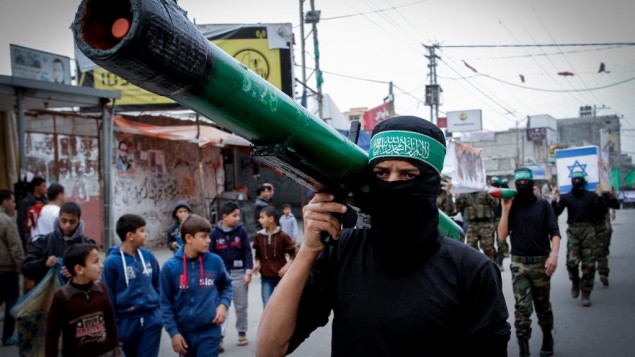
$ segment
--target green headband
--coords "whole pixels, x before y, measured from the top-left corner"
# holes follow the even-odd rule
[[[533,180],[533,174],[531,171],[523,170],[519,170],[514,173],[514,181],[523,180]]]
[[[584,172],[580,171],[576,171],[572,173],[570,177],[573,179],[578,178],[585,179],[585,175]]]
[[[408,158],[418,160],[431,166],[439,172],[443,170],[443,163],[446,150],[444,146],[436,140],[428,136],[410,131],[392,130],[378,133],[371,138],[369,153],[369,162],[379,158],[393,157],[398,158]]]

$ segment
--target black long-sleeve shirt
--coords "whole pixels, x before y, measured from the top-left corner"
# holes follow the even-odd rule
[[[509,213],[508,224],[512,246],[511,254],[519,256],[545,256],[550,254],[551,250],[550,239],[554,236],[560,236],[559,228],[554,211],[548,201],[539,198],[531,204],[526,206],[522,204],[513,204]]]
[[[451,239],[439,237],[440,249],[427,257],[422,251],[421,259],[425,261],[414,271],[397,275],[387,273],[378,260],[377,248],[366,230],[345,230],[331,252],[325,250],[317,261],[300,303],[296,328],[290,342],[289,354],[318,327],[326,325],[331,309],[334,314],[332,329],[332,356],[423,356],[442,351],[449,356],[505,356],[510,333],[506,303],[502,292],[500,271],[492,261],[472,248]],[[396,239],[394,244],[402,244],[405,251],[410,248],[406,241]]]
[[[608,210],[606,203],[602,198],[598,197],[596,192],[584,191],[582,195],[577,197],[571,192],[562,195],[558,201],[552,201],[552,205],[557,217],[567,208],[568,213],[567,224],[578,223],[593,223],[599,220],[603,220]]]
[[[618,200],[616,197],[612,197],[610,193],[606,192],[602,193],[602,197],[605,203],[609,209],[620,209],[620,205]]]

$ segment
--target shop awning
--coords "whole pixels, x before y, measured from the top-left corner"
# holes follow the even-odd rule
[[[207,125],[188,125],[164,126],[142,123],[126,119],[120,116],[114,116],[115,130],[170,140],[180,140],[198,144],[199,147],[216,146],[222,147],[227,145],[240,146],[251,146],[250,142],[238,136]]]

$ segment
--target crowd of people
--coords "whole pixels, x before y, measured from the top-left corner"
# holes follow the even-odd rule
[[[122,244],[110,248],[103,259],[94,240],[85,236],[81,208],[74,202],[66,201],[63,186],[56,184],[47,185],[45,179],[36,176],[31,182],[29,192],[16,204],[14,191],[0,190],[0,275],[5,312],[2,342],[4,346],[17,344],[22,353],[23,344],[18,342],[33,337],[16,330],[16,321],[10,311],[20,296],[20,273],[24,276],[25,293],[41,284],[48,284],[49,271],[55,271],[62,285],[55,292],[45,314],[36,322],[45,325],[41,346],[46,356],[58,356],[59,351],[65,356],[158,356],[163,328],[169,334],[174,352],[184,356],[216,355],[224,350],[223,339],[227,326],[227,316],[232,302],[236,313],[237,346],[247,346],[248,287],[253,274],[261,273],[263,305],[267,302],[273,290],[293,260],[298,232],[297,223],[288,205],[283,206],[284,226],[288,234],[280,227],[278,211],[272,206],[273,186],[267,183],[257,189],[265,193],[257,221],[262,227],[251,238],[240,220],[240,209],[235,202],[227,202],[220,208],[221,218],[214,226],[204,218],[193,213],[188,201],[177,202],[172,213],[174,224],[167,232],[166,244],[175,254],[161,266],[152,252],[146,248],[145,220],[137,214],[125,214],[117,219],[115,231]],[[63,344],[58,344],[61,335]]]
[[[520,168],[513,173],[514,198],[498,200],[481,191],[453,196],[451,181],[441,175],[445,153],[445,137],[437,126],[418,117],[402,116],[383,121],[374,128],[369,152],[368,200],[371,228],[343,229],[338,218],[349,209],[328,192],[317,193],[303,209],[304,238],[300,245],[298,225],[289,205],[280,206],[281,212],[271,203],[275,188],[269,183],[258,187],[254,211],[255,231],[249,232],[240,219],[240,208],[234,201],[223,204],[216,224],[196,214],[187,201],[177,201],[172,212],[173,225],[167,232],[166,244],[175,254],[161,266],[146,244],[145,220],[137,214],[124,214],[117,219],[115,231],[122,243],[110,249],[103,260],[94,240],[85,236],[80,206],[65,199],[64,187],[37,177],[32,180],[29,192],[19,201],[16,219],[14,192],[0,189],[0,273],[3,301],[6,307],[2,339],[3,345],[15,344],[15,321],[9,311],[20,295],[20,273],[25,277],[25,290],[34,289],[52,269],[60,274],[63,284],[54,294],[46,319],[45,356],[57,356],[60,345],[63,356],[158,356],[163,328],[168,332],[174,352],[189,356],[214,356],[223,351],[229,311],[234,304],[238,347],[248,345],[248,290],[253,276],[260,273],[263,313],[257,334],[256,351],[257,356],[282,356],[295,350],[312,332],[333,317],[331,355],[336,356],[375,355],[419,355],[424,351],[444,350],[447,355],[506,356],[511,332],[501,279],[502,259],[509,257],[515,303],[514,326],[521,356],[530,356],[531,318],[534,308],[543,336],[540,356],[554,355],[554,321],[550,295],[550,280],[557,268],[561,239],[557,216],[568,209],[566,257],[572,298],[581,296],[581,306],[590,307],[596,266],[603,284],[609,285],[608,255],[614,209],[620,208],[614,192],[589,191],[582,172],[571,173],[571,192],[561,195],[556,187],[549,193],[550,202],[542,198],[530,169]],[[450,239],[438,233],[438,208],[451,215],[461,211],[466,222],[466,242]],[[494,176],[489,183],[497,188],[507,184]]]

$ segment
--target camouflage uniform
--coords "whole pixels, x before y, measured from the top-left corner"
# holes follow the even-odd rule
[[[515,322],[516,332],[518,339],[529,340],[532,331],[531,326],[531,315],[535,306],[538,323],[543,331],[552,331],[554,322],[551,304],[549,300],[550,292],[550,278],[546,273],[545,263],[548,256],[525,257],[521,256],[512,256],[510,267],[512,274],[512,280],[515,302]]]
[[[608,280],[609,270],[608,261],[609,249],[611,241],[612,230],[610,209],[619,209],[620,207],[619,203],[616,198],[614,192],[609,193],[603,193],[602,196],[609,210],[604,216],[603,219],[597,221],[595,225],[596,244],[595,257],[597,264],[597,269],[601,280],[604,286],[609,286]]]
[[[608,259],[610,243],[613,230],[610,220],[610,214],[607,214],[605,221],[597,222],[594,227],[596,239],[595,259],[597,263],[597,270],[599,275],[608,277],[609,273]]]
[[[569,274],[569,278],[573,281],[577,281],[579,276],[578,266],[581,262],[582,277],[580,281],[580,291],[589,293],[593,290],[595,269],[595,256],[596,242],[594,224],[590,222],[581,222],[579,223],[569,223],[567,230],[567,269]]]
[[[462,195],[457,199],[456,206],[458,211],[466,210],[466,218],[468,222],[467,235],[467,244],[477,249],[480,247],[487,256],[494,261],[496,261],[496,251],[494,247],[494,239],[493,232],[495,228],[495,215],[493,209],[500,205],[500,201],[493,198],[484,192],[476,192]]]
[[[455,214],[455,212],[456,212],[454,203],[452,199],[452,194],[448,195],[446,191],[442,190],[441,190],[437,198],[437,206],[440,210],[449,215]]]

